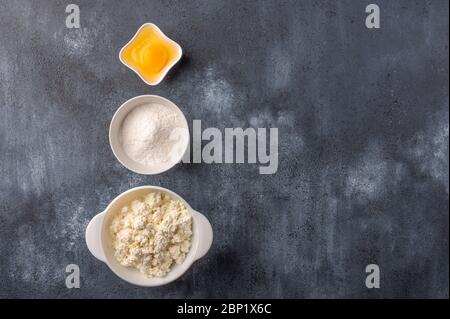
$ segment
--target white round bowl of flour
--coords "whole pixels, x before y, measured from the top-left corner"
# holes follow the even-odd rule
[[[162,97],[154,95],[143,95],[132,98],[121,105],[114,115],[110,124],[109,135],[110,144],[113,152],[118,161],[127,168],[139,174],[150,175],[163,173],[179,163],[188,149],[190,140],[188,124],[182,111],[172,102]]]

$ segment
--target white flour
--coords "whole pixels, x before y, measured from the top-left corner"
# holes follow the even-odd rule
[[[169,107],[158,104],[144,104],[134,108],[126,117],[122,124],[120,134],[120,142],[125,153],[133,160],[147,167],[158,170],[173,165],[183,154],[186,148],[188,137],[188,133],[185,122],[181,116]]]

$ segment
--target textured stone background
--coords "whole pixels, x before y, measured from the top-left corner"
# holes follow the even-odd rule
[[[449,182],[448,1],[376,0],[382,11],[382,30],[369,30],[364,27],[366,1],[84,1],[24,1],[0,0],[0,289],[0,297],[127,297],[131,298],[274,297],[312,298],[449,297]],[[90,255],[83,239],[87,222],[122,191],[144,184],[161,185],[177,192],[212,221],[216,238],[209,255],[195,264],[182,278],[165,287],[150,289],[133,287],[117,278],[106,266]],[[108,126],[113,113],[124,101],[139,94],[159,94],[176,102],[190,120],[201,119],[204,127],[278,127],[280,132],[280,165],[276,175],[260,176],[256,165],[225,165],[183,164],[160,176],[138,176],[117,163],[108,144]],[[118,51],[144,22],[153,22],[184,47],[185,58],[158,87],[149,87],[118,61]],[[380,290],[366,290],[364,269],[368,263],[379,263],[382,275]],[[72,2],[80,4],[82,29],[65,29],[65,6]],[[65,289],[65,265],[75,263],[81,267],[81,289]]]

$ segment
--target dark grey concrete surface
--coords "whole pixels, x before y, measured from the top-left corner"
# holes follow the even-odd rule
[[[449,297],[449,182],[448,1],[377,0],[373,1],[74,1],[81,9],[81,30],[65,28],[67,1],[0,1],[0,297],[103,298],[188,298],[197,297],[351,298],[412,297],[439,298]],[[179,280],[161,288],[137,288],[122,281],[88,252],[83,236],[88,221],[122,191],[145,184],[164,186],[177,192],[211,220],[216,235],[212,249]],[[126,100],[140,94],[159,94],[176,102],[190,121],[201,118],[203,127],[279,127],[279,171],[273,175],[259,175],[255,164],[182,164],[159,176],[140,176],[125,169],[115,160],[108,143],[108,126],[114,111]],[[118,61],[118,51],[144,22],[153,22],[183,47],[186,56],[158,87],[149,87]],[[381,7],[381,30],[368,30],[365,26],[365,5],[375,2]],[[370,290],[365,287],[365,265],[376,262],[381,268],[381,288]],[[81,289],[65,288],[66,264],[78,264],[81,271]]]

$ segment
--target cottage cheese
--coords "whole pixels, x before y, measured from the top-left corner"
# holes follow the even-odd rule
[[[181,264],[184,260],[191,246],[192,232],[192,217],[183,203],[174,199],[167,194],[157,191],[152,191],[144,197],[133,201],[128,205],[123,207],[121,211],[114,217],[110,226],[110,232],[113,239],[114,255],[118,262],[124,266],[137,268],[148,277],[164,277],[170,270],[174,263]]]

